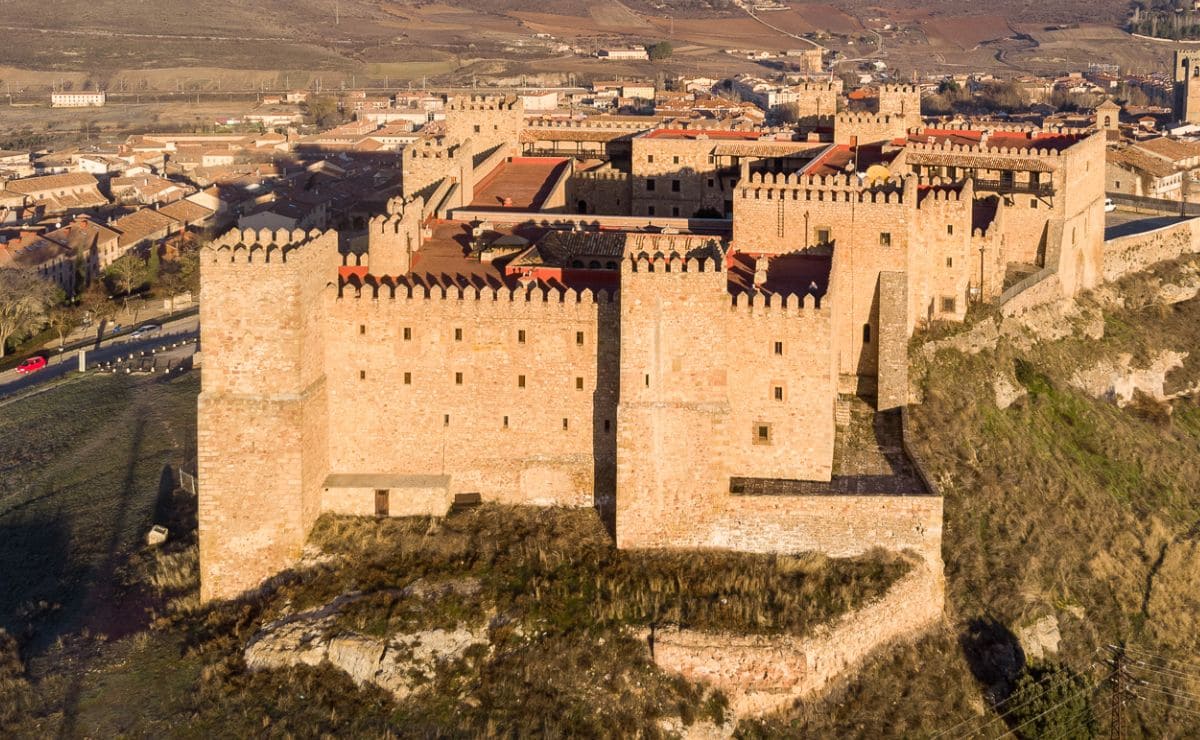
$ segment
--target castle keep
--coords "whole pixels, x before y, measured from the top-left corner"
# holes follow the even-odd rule
[[[879,113],[839,114],[829,135],[800,141],[781,131],[743,132],[631,126],[627,119],[558,126],[525,118],[518,101],[486,98],[457,99],[448,108],[446,131],[403,152],[404,193],[368,224],[364,251],[340,248],[338,232],[232,231],[205,248],[202,258],[203,381],[199,407],[200,541],[203,598],[232,597],[295,561],[318,514],[444,515],[458,497],[534,505],[595,506],[613,515],[620,547],[701,547],[856,555],[875,547],[917,551],[940,573],[941,501],[915,465],[889,476],[856,475],[834,452],[848,444],[846,410],[854,396],[868,397],[883,419],[898,425],[907,397],[907,341],[914,329],[933,320],[962,320],[970,302],[993,298],[1028,275],[1054,273],[1068,295],[1098,283],[1103,229],[1103,137],[1088,131],[922,129],[916,91],[900,87],[881,91]]]

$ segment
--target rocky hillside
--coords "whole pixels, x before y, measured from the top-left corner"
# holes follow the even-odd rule
[[[947,580],[947,624],[943,631],[875,662],[822,703],[751,726],[752,734],[881,737],[954,729],[946,735],[995,737],[1011,729],[1020,736],[1083,737],[1108,730],[1112,692],[1126,698],[1127,733],[1183,738],[1200,732],[1200,632],[1200,543],[1200,466],[1200,405],[1194,395],[1200,383],[1200,259],[1188,257],[1104,288],[1077,302],[1060,302],[1016,316],[976,315],[968,327],[939,327],[913,341],[914,393],[922,402],[910,411],[919,452],[945,496],[944,556]],[[1117,651],[1109,646],[1125,646],[1120,683],[1112,675]]]

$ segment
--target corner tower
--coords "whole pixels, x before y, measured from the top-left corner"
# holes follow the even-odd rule
[[[1175,118],[1184,123],[1200,123],[1200,51],[1176,50],[1174,56],[1174,89],[1175,95],[1174,108]]]
[[[202,599],[227,598],[242,593],[295,561],[318,514],[321,486],[327,473],[327,408],[324,359],[324,298],[336,276],[339,262],[337,232],[234,230],[201,251],[201,338],[205,351],[198,411],[199,538]]]

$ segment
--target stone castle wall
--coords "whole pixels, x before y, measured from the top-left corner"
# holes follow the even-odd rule
[[[481,492],[486,500],[520,504],[590,506],[596,495],[612,495],[616,413],[617,307],[609,293],[517,293],[468,290],[461,298],[454,288],[444,298],[439,288],[427,296],[423,288],[375,297],[369,287],[358,297],[348,284],[340,297],[329,300],[329,370],[329,461],[332,474],[449,475],[451,493]]]
[[[883,645],[919,634],[939,622],[944,604],[944,587],[940,562],[919,564],[877,600],[804,637],[713,634],[677,629],[657,630],[653,636],[653,658],[659,667],[723,690],[730,697],[730,708],[737,717],[757,716],[790,707],[795,701],[821,691],[838,677],[855,668]]]
[[[1144,269],[1158,262],[1174,259],[1186,254],[1194,254],[1200,251],[1200,219],[1189,219],[1163,228],[1109,240],[1104,244],[1104,259],[1103,276],[1105,281],[1115,281],[1127,275]]]
[[[712,141],[641,136],[632,140],[631,178],[632,216],[691,217],[698,209],[707,208],[724,214],[725,202],[730,196],[730,185],[721,181],[716,164],[710,157],[713,147]],[[654,190],[649,190],[648,180],[654,180]]]
[[[729,490],[730,476],[829,480],[832,468],[836,374],[831,347],[829,307],[818,308],[811,297],[768,306],[742,295],[733,303],[725,289],[726,274],[715,263],[647,262],[626,261],[621,300],[621,391],[617,428],[617,522],[617,540],[620,547],[691,547],[705,526],[741,510]],[[705,547],[729,547],[731,543],[706,542]]]

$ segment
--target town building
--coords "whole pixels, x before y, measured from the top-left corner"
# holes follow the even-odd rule
[[[56,92],[51,94],[51,106],[56,108],[103,107],[106,103],[106,93],[102,91],[82,92]]]

